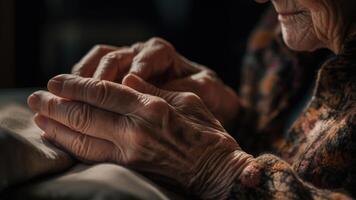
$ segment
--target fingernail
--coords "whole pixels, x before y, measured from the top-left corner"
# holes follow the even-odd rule
[[[62,90],[63,81],[57,80],[54,78],[55,79],[51,79],[48,83],[48,87],[47,85],[49,91],[56,94],[60,94]]]
[[[35,111],[39,111],[40,107],[40,96],[39,98],[38,94],[34,93],[29,96],[27,101],[30,108]]]
[[[123,79],[122,84],[132,88],[134,89],[138,89],[136,88],[139,87],[141,82],[140,81],[140,80],[137,75],[130,73],[126,75]]]
[[[35,123],[37,124],[39,128],[45,131],[47,127],[48,121],[49,120],[45,117],[37,115],[34,119]],[[46,134],[44,134],[42,135],[46,137]]]

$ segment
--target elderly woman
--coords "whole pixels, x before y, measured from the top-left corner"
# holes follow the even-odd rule
[[[161,176],[192,194],[204,199],[348,199],[356,195],[356,67],[356,32],[355,21],[356,1],[349,0],[272,0],[273,5],[278,14],[278,28],[274,27],[277,17],[273,12],[269,13],[252,36],[244,64],[241,90],[239,95],[220,81],[212,71],[179,55],[171,44],[161,39],[152,39],[145,43],[138,43],[130,47],[100,46],[94,49],[75,66],[73,75],[59,75],[49,81],[48,86],[49,92],[40,91],[31,95],[28,100],[29,105],[37,114],[35,121],[44,132],[45,138],[63,148],[82,160],[92,162],[113,162],[142,172]],[[305,84],[319,66],[314,53],[308,53],[327,47],[334,55],[319,70],[315,86],[307,104],[303,106],[308,94],[308,88],[314,86]],[[233,126],[231,134],[236,136],[237,142],[222,126]],[[294,121],[288,131],[284,130],[291,120]],[[276,155],[256,155],[268,151]],[[302,113],[297,113],[300,106],[305,107]],[[282,32],[282,42],[278,31]],[[268,0],[257,0],[262,3]]]

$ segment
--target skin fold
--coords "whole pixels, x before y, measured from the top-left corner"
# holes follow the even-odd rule
[[[279,16],[280,23],[284,40],[288,47],[295,50],[304,51],[313,51],[320,48],[327,48],[335,53],[339,52],[344,41],[348,35],[354,32],[354,20],[355,18],[353,9],[356,4],[355,1],[343,0],[338,1],[328,0],[271,0]],[[288,15],[288,14],[297,12],[297,14]],[[288,16],[282,16],[287,13]]]
[[[159,38],[153,38],[145,42],[141,42],[125,47],[116,47],[105,45],[97,45],[75,65],[72,71],[74,75],[60,75],[51,79],[48,84],[48,91],[37,91],[28,98],[29,107],[36,113],[35,122],[44,132],[43,137],[71,153],[79,159],[86,162],[112,162],[138,170],[164,176],[174,181],[189,192],[205,199],[225,199],[231,190],[235,178],[240,177],[244,170],[253,168],[254,158],[239,147],[238,143],[223,129],[232,122],[238,121],[238,114],[243,105],[235,91],[226,85],[208,68],[188,60],[179,54],[169,42]],[[354,33],[354,15],[351,8],[356,4],[350,0],[271,0],[278,14],[284,41],[289,48],[300,51],[313,51],[320,48],[328,48],[336,54],[342,49],[342,45],[348,35]],[[265,3],[269,0],[258,0],[259,3]]]

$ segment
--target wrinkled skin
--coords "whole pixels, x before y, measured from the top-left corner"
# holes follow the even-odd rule
[[[241,150],[235,140],[229,136],[214,115],[225,124],[234,119],[240,105],[237,95],[217,78],[215,74],[206,68],[190,61],[179,55],[169,43],[161,39],[154,38],[144,43],[138,43],[130,47],[96,46],[72,69],[75,75],[62,75],[51,79],[48,85],[49,92],[39,91],[30,96],[28,102],[31,109],[37,113],[35,120],[38,126],[43,129],[45,138],[70,152],[83,161],[98,162],[114,162],[138,170],[164,176],[175,181],[188,191],[202,198],[219,199],[225,198],[229,192],[234,179],[253,161],[252,157]],[[281,15],[280,19],[284,40],[289,47],[297,50],[310,51],[325,47],[337,53],[342,49],[342,43],[347,35],[353,32],[353,16],[350,10],[356,4],[350,0],[272,0],[273,4]],[[262,3],[269,0],[257,0]],[[293,13],[284,13],[285,9]],[[146,81],[154,84],[150,85]]]
[[[241,150],[235,140],[225,132],[219,121],[215,119],[197,95],[187,92],[170,92],[159,89],[149,84],[137,76],[129,75],[124,78],[123,85],[111,82],[81,77],[73,75],[60,75],[49,81],[48,86],[49,92],[41,91],[32,94],[28,100],[29,107],[36,113],[35,122],[44,132],[44,137],[48,140],[67,150],[83,161],[100,162],[114,162],[143,172],[147,172],[163,176],[175,181],[188,191],[201,197],[210,199],[225,198],[232,185],[233,179],[241,173],[248,163],[252,162],[252,157]]]
[[[216,116],[223,125],[227,125],[234,119],[239,107],[239,100],[235,92],[221,81],[213,71],[203,66],[188,60],[177,53],[172,45],[168,42],[160,38],[153,38],[144,43],[137,43],[129,47],[116,47],[104,45],[97,45],[73,68],[72,73],[84,77],[89,77],[121,83],[123,77],[128,73],[132,73],[137,75],[143,79],[148,81],[160,88],[173,91],[192,92],[200,96],[211,112]]]
[[[276,0],[271,0],[278,14],[285,43],[292,49],[302,51],[313,51],[320,48],[327,48],[331,50],[335,53],[339,53],[345,38],[355,30],[354,25],[355,15],[353,11],[356,5],[356,1],[351,0]],[[257,0],[257,2],[264,3],[270,0]]]

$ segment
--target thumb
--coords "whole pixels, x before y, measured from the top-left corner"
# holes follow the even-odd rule
[[[164,99],[168,102],[170,102],[173,96],[174,97],[176,94],[176,92],[173,92],[160,89],[149,83],[144,80],[138,76],[130,73],[123,78],[122,84],[127,86],[142,93],[160,97]]]

